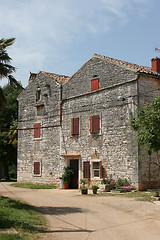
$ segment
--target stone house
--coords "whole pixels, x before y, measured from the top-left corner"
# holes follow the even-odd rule
[[[25,182],[59,184],[59,179],[62,175],[64,166],[69,166],[75,171],[70,184],[70,188],[79,188],[79,183],[81,178],[88,178],[93,182],[100,182],[103,175],[108,175],[112,174],[113,178],[128,178],[139,189],[146,189],[149,183],[149,177],[152,185],[160,184],[160,174],[157,166],[148,164],[148,156],[137,140],[136,133],[131,129],[130,122],[132,117],[136,115],[136,109],[145,105],[152,101],[154,97],[160,95],[160,58],[152,59],[152,68],[145,67],[99,55],[94,54],[78,71],[70,77],[40,71],[38,74],[31,73],[28,86],[18,97],[19,106],[18,141],[18,182]]]

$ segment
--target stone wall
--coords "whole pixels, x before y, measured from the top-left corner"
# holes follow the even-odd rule
[[[61,143],[62,141],[61,152],[64,154],[75,153],[81,155],[81,173],[80,178],[83,178],[82,170],[84,161],[92,161],[97,158],[102,161],[103,169],[103,173],[109,175],[111,174],[116,179],[120,177],[130,179],[132,183],[138,186],[138,145],[136,136],[130,126],[131,117],[134,116],[137,106],[137,81],[133,81],[112,87],[78,96],[71,97],[63,102],[63,112],[62,135]],[[90,115],[100,115],[100,133],[95,135],[90,134]],[[75,118],[79,116],[80,122],[80,132],[78,136],[71,136],[71,118]],[[120,102],[118,96],[123,96],[125,100]],[[87,82],[87,75],[83,82]],[[68,88],[68,96],[70,96],[69,87]],[[79,82],[80,86],[84,84]]]
[[[18,182],[52,183],[53,182],[57,184],[59,183],[59,174],[61,174],[63,168],[63,164],[60,160],[60,143],[59,145],[60,134],[60,85],[43,74],[39,73],[36,79],[31,83],[28,86],[19,97],[19,128],[23,128],[26,130],[18,130]],[[34,138],[34,131],[33,127],[36,122],[41,123],[41,135],[40,139]],[[34,161],[40,161],[41,165],[41,175],[37,176],[33,174]],[[37,89],[41,89],[41,97],[40,101],[36,102],[36,93]],[[40,106],[43,108],[38,112]]]
[[[116,64],[111,63],[105,60],[95,57],[93,57],[78,70],[63,87],[63,98],[67,98],[71,96],[75,96],[86,93],[91,91],[91,80],[97,78],[99,78],[100,89],[110,86],[117,85],[117,84],[125,82],[130,81],[137,78],[137,73],[121,67]]]

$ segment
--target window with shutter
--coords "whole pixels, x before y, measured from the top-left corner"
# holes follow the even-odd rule
[[[79,118],[72,118],[71,121],[71,135],[79,135]]]
[[[95,79],[91,80],[91,91],[94,91],[99,89],[99,79]]]
[[[89,180],[90,176],[90,162],[88,161],[84,162],[83,163],[83,178],[88,178]]]
[[[41,136],[41,124],[39,123],[35,123],[34,126],[34,138],[40,138]]]
[[[99,115],[94,115],[96,116],[90,116],[90,131],[91,135],[93,133],[99,133],[100,128],[99,125],[100,125],[99,118],[100,120]]]
[[[40,162],[34,162],[34,175],[40,175],[41,171],[40,173]]]
[[[92,165],[92,178],[102,178],[102,161],[96,161],[94,162],[93,160]]]

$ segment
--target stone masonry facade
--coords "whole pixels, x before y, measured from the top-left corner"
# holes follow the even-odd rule
[[[29,84],[18,98],[19,104],[18,159],[18,182],[49,183],[59,185],[59,179],[63,173],[64,166],[70,166],[76,173],[71,181],[70,188],[79,188],[80,179],[85,177],[90,178],[91,183],[94,182],[100,183],[102,177],[111,174],[115,180],[120,177],[129,179],[138,189],[144,189],[148,187],[149,181],[149,171],[148,158],[146,153],[138,143],[136,134],[130,126],[131,118],[136,116],[136,109],[145,105],[152,101],[155,97],[160,95],[160,75],[149,68],[136,65],[94,54],[71,78],[65,76],[42,72],[35,74],[31,74]],[[154,186],[160,184],[160,176],[159,169],[155,166],[150,166],[151,182]],[[36,126],[40,127],[35,130]]]

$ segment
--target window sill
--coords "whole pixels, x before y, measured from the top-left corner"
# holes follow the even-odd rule
[[[33,174],[33,177],[41,177],[41,174]]]
[[[34,141],[42,140],[44,138],[33,138],[33,142]]]

